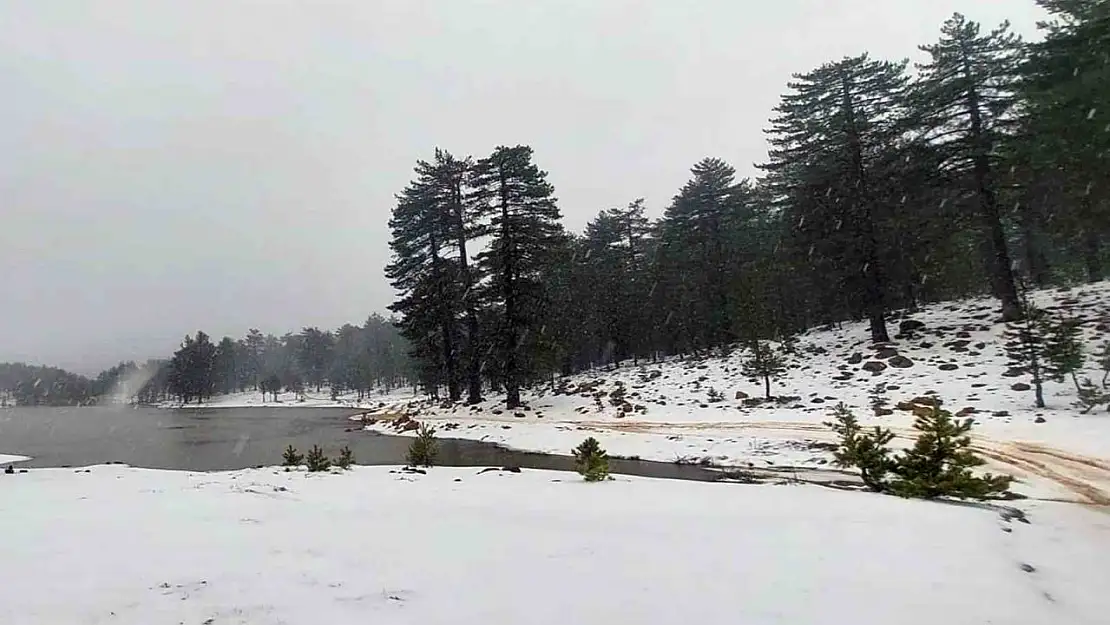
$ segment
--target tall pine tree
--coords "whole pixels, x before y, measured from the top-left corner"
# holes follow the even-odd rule
[[[973,194],[974,202],[984,233],[993,292],[1001,301],[1003,318],[1008,322],[1021,317],[1021,308],[1011,266],[1010,254],[998,199],[997,179],[998,143],[1011,123],[1021,59],[1021,40],[1010,32],[1008,22],[984,35],[977,23],[968,20],[962,15],[956,14],[942,26],[942,38],[935,44],[920,47],[931,56],[929,62],[918,65],[919,76],[914,89],[913,122],[921,134],[944,152],[944,166],[965,179],[967,190]]]
[[[796,223],[795,232],[815,245],[829,229],[838,232],[835,242],[824,249],[842,273],[841,284],[858,286],[874,342],[889,341],[884,318],[885,309],[886,277],[880,253],[876,214],[879,197],[878,157],[884,147],[897,139],[900,131],[898,114],[903,105],[906,84],[905,63],[875,61],[865,54],[822,66],[811,72],[795,75],[789,86],[793,92],[784,95],[769,130],[771,145],[770,162],[765,166],[782,196],[787,198],[789,219]]]
[[[507,407],[512,408],[520,405],[520,388],[525,379],[534,372],[529,370],[535,355],[527,352],[543,328],[548,293],[544,274],[550,267],[550,252],[561,245],[564,236],[552,185],[547,180],[547,174],[532,162],[533,149],[522,145],[513,147],[500,146],[489,156],[475,163],[471,180],[473,205],[489,218],[489,247],[478,256],[479,268],[489,279],[488,299],[497,311],[498,322],[494,332],[493,351],[500,366],[499,376],[505,389]]]

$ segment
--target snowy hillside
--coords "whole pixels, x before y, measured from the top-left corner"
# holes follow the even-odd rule
[[[878,424],[892,428],[904,444],[910,439],[914,399],[938,397],[948,409],[976,420],[975,446],[994,466],[1023,480],[1016,488],[1022,493],[1110,505],[1110,415],[1100,411],[1082,415],[1072,406],[1076,394],[1071,384],[1046,383],[1046,409],[1036,411],[1028,377],[1010,366],[1002,348],[1005,325],[998,321],[997,302],[989,298],[934,305],[891,319],[892,332],[905,328],[891,344],[870,345],[866,323],[847,323],[837,328],[814,329],[798,337],[798,353],[787,375],[772,386],[773,395],[791,399],[762,402],[763,382],[745,378],[739,366],[745,355],[622,366],[614,371],[592,371],[525,394],[526,408],[506,413],[495,396],[479,406],[450,406],[414,399],[392,401],[367,415],[372,429],[391,433],[399,429],[388,421],[402,415],[437,424],[444,436],[485,440],[529,450],[566,453],[586,435],[595,435],[612,454],[662,461],[702,462],[731,466],[828,468],[830,435],[825,425],[831,407],[841,401],[852,407],[865,425]],[[1110,282],[1067,289],[1036,292],[1033,301],[1049,311],[1081,318],[1089,352],[1110,336]],[[1089,376],[1100,381],[1102,373],[1088,357]],[[872,411],[875,398],[883,400],[881,416]]]
[[[26,625],[187,623],[191,624],[366,623],[635,623],[930,624],[935,623],[1096,624],[1110,611],[1107,529],[1098,512],[1058,503],[1030,503],[1029,524],[1004,519],[997,510],[843,492],[814,486],[747,486],[626,478],[590,485],[571,474],[527,470],[518,474],[436,467],[426,475],[403,474],[386,467],[361,467],[342,475],[287,473],[274,469],[208,474],[98,466],[86,470],[46,469],[0,478],[0,532],[5,576],[0,588],[0,622]]]

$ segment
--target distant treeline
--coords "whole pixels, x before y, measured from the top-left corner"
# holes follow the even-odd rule
[[[288,333],[282,336],[266,335],[252,328],[245,337],[237,340],[227,336],[214,343],[204,331],[185,338],[181,346],[169,360],[162,362],[136,394],[137,400],[147,403],[170,399],[186,402],[203,401],[215,395],[252,390],[275,395],[282,391],[303,393],[310,389],[320,392],[326,385],[333,397],[350,392],[361,398],[377,389],[389,390],[408,383],[411,367],[407,344],[391,320],[374,313],[361,327],[347,324],[333,331],[308,326],[299,333]]]
[[[139,372],[142,367],[156,366],[155,362],[140,366],[133,362],[125,362],[101,372],[93,379],[55,367],[30,365],[23,363],[0,363],[0,405],[39,406],[71,406],[91,404],[111,395],[121,379]]]

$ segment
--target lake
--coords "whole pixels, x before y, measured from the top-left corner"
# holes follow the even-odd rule
[[[303,453],[316,444],[333,457],[344,444],[351,448],[358,464],[403,465],[410,439],[367,432],[347,418],[360,411],[348,409],[283,407],[273,408],[231,408],[170,410],[139,406],[53,407],[0,408],[0,452],[32,457],[19,467],[72,467],[117,462],[137,467],[200,471],[232,470],[281,463],[282,451],[291,444]],[[515,466],[540,469],[571,470],[574,462],[567,456],[512,451],[489,443],[445,438],[440,440],[439,464],[451,466]],[[656,462],[611,459],[611,471],[616,473],[678,479],[713,480],[720,474],[700,467]]]

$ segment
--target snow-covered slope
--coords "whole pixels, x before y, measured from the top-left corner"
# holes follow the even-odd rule
[[[776,623],[787,625],[842,624],[1102,624],[1110,610],[1110,541],[1100,513],[1057,503],[1033,503],[1029,524],[1002,520],[995,510],[837,491],[813,486],[746,486],[626,478],[590,485],[572,475],[531,470],[518,474],[437,468],[426,475],[403,475],[384,467],[361,467],[341,475],[308,475],[271,469],[212,474],[157,471],[111,466],[85,470],[45,469],[0,478],[0,622],[24,625],[185,623],[198,625],[306,623],[351,624],[581,623],[585,624]]]
[[[612,371],[592,371],[525,394],[526,409],[504,412],[497,397],[473,408],[418,400],[393,401],[367,416],[379,420],[371,429],[395,432],[388,419],[404,414],[439,425],[441,435],[491,441],[522,449],[566,453],[586,435],[596,436],[612,454],[667,461],[700,461],[754,467],[824,467],[830,460],[827,422],[830,408],[841,401],[850,406],[865,425],[878,424],[893,428],[902,444],[910,441],[913,416],[905,403],[924,396],[939,397],[947,408],[977,420],[975,447],[999,469],[1025,480],[1020,492],[1110,505],[1110,415],[1100,411],[1084,415],[1072,406],[1076,394],[1070,383],[1046,384],[1047,409],[1035,410],[1027,377],[1012,369],[1002,348],[1005,325],[999,322],[996,300],[977,299],[936,305],[891,320],[892,334],[901,327],[920,326],[883,346],[871,346],[866,323],[847,323],[839,327],[811,330],[798,338],[798,354],[785,377],[772,386],[773,395],[795,398],[771,403],[750,399],[763,395],[762,381],[747,379],[741,371],[742,352],[722,357],[624,365]],[[1110,336],[1110,282],[1032,294],[1035,302],[1048,310],[1081,318],[1089,350]],[[872,408],[875,397],[883,398],[888,414],[876,415]],[[1089,358],[1089,376],[1100,381],[1103,374]]]

